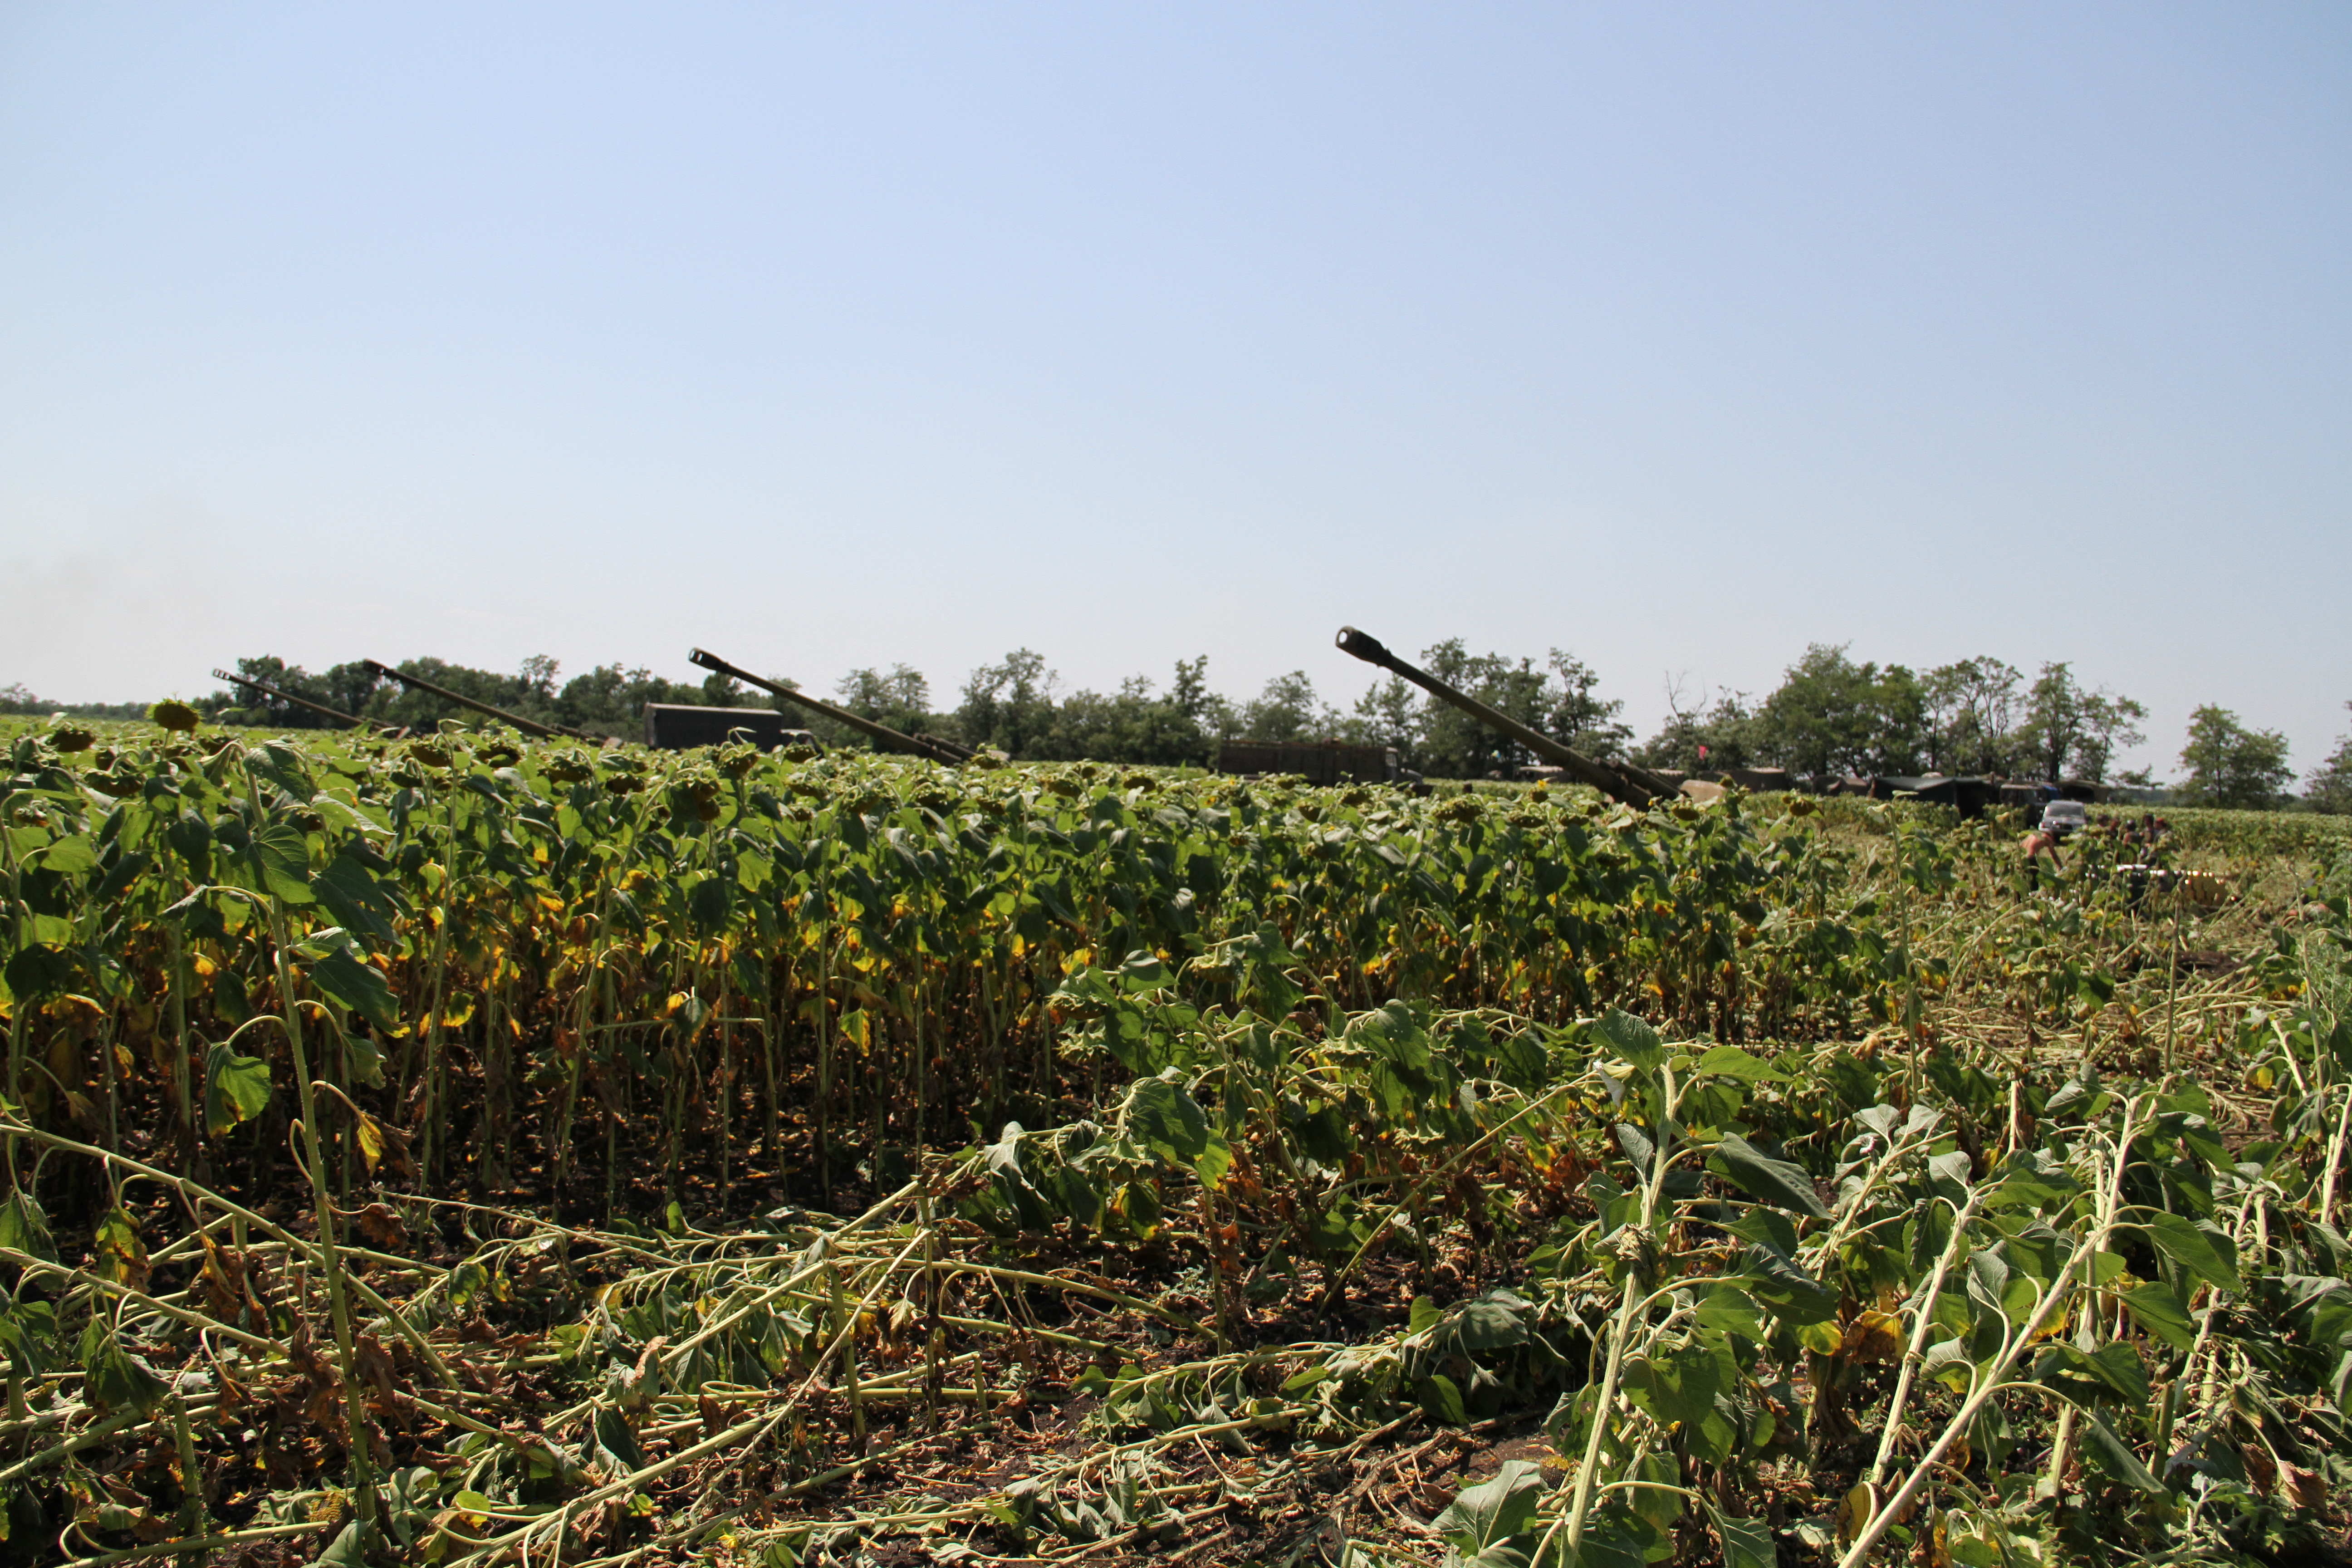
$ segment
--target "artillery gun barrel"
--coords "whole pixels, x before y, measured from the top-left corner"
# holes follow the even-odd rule
[[[970,748],[933,736],[910,736],[813,697],[801,690],[755,675],[697,647],[688,656],[692,664],[763,689],[809,711],[832,719],[868,736],[886,748],[927,757],[951,765],[970,761],[975,752]]]
[[[215,668],[212,673],[215,679],[243,686],[267,696],[355,727],[371,728],[370,721],[283,690],[259,679]]]
[[[1598,763],[1528,727],[1397,657],[1376,638],[1351,626],[1341,627],[1335,644],[1348,654],[1388,670],[1467,713],[1568,771],[1575,778],[1629,805],[1644,808],[1654,798],[1676,793],[1662,780],[1637,767]]]
[[[374,673],[504,721],[525,733],[544,739],[562,737],[590,742],[591,738],[580,731],[567,727],[544,725],[520,717],[372,659],[362,659],[362,663]]]

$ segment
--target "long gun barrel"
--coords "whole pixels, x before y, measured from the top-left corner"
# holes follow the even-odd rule
[[[264,695],[341,722],[362,728],[371,727],[368,721],[283,690],[259,679],[215,668],[212,673],[215,679],[243,686]]]
[[[559,736],[590,742],[592,738],[575,729],[541,724],[463,695],[372,659],[362,659],[362,663],[374,673],[504,721],[525,733],[545,739]]]
[[[1376,638],[1351,626],[1343,626],[1337,635],[1336,645],[1349,655],[1391,671],[1517,741],[1530,751],[1555,763],[1577,779],[1629,805],[1644,808],[1654,798],[1676,793],[1664,781],[1640,768],[1595,762],[1525,725],[1399,658]]]
[[[809,711],[830,718],[865,734],[887,749],[924,756],[951,765],[970,761],[975,753],[972,749],[929,735],[909,736],[813,697],[801,690],[757,676],[697,647],[688,655],[691,664],[755,686]]]

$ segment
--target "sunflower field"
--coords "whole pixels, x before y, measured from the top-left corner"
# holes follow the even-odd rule
[[[2011,825],[1918,806],[1740,794],[1636,813],[1579,791],[1413,788],[785,751],[601,752],[454,723],[408,741],[210,731],[167,704],[152,725],[20,724],[0,735],[0,1005],[6,1028],[0,1241],[0,1563],[967,1564],[1822,1564],[2318,1561],[2345,1542],[2352,1259],[2341,1226],[2352,1111],[2352,852],[2340,837],[2242,831],[2208,812],[2152,875],[2085,858],[2029,886]]]

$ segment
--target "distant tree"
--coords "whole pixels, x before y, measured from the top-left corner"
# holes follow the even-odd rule
[[[353,661],[330,667],[316,679],[327,695],[327,705],[338,710],[363,718],[374,718],[372,708],[380,695],[389,698],[385,681],[363,663]]]
[[[519,668],[517,680],[523,692],[539,701],[551,703],[556,695],[556,679],[560,671],[560,665],[553,658],[542,654],[525,657]]]
[[[1496,654],[1473,655],[1458,637],[1424,649],[1420,663],[1432,674],[1525,724],[1538,722],[1545,680],[1528,658],[1514,661]],[[1420,759],[1423,772],[1442,777],[1482,777],[1495,773],[1507,776],[1534,759],[1509,738],[1459,710],[1433,699],[1426,703]]]
[[[2352,734],[2340,739],[2328,759],[2306,777],[2303,802],[2309,810],[2334,815],[2352,815]],[[2352,710],[2352,701],[2345,705]]]
[[[1034,742],[1034,755],[1044,760],[1088,759],[1134,764],[1201,765],[1209,759],[1212,740],[1194,715],[1187,712],[1175,694],[1158,696],[1150,679],[1138,675],[1123,681],[1115,694],[1076,690],[1056,705],[1051,728]],[[1187,667],[1180,661],[1178,668],[1180,683]],[[1187,700],[1198,699],[1199,693],[1186,693]]]
[[[2139,724],[2146,717],[2145,706],[2133,700],[2100,691],[2092,694],[2084,700],[2083,728],[2072,755],[2074,775],[2095,783],[2106,783],[2107,771],[2117,750],[2143,743],[2147,738]]]
[[[1213,707],[1223,703],[1223,700],[1208,689],[1205,672],[1207,658],[1204,654],[1190,660],[1177,659],[1169,701],[1176,710],[1197,724],[1205,721]]]
[[[563,684],[551,703],[556,721],[595,736],[638,740],[642,738],[644,709],[648,702],[698,705],[706,695],[700,684],[667,681],[645,667],[631,668],[612,664],[598,667]]]
[[[1755,714],[1754,735],[1760,760],[1802,775],[1906,771],[1885,764],[1916,760],[1916,684],[1901,667],[1892,667],[1885,675],[1895,679],[1885,694],[1885,705],[1899,711],[1895,746],[1885,744],[1881,671],[1874,663],[1853,663],[1843,646],[1814,644],[1785,673],[1782,684],[1765,699]]]
[[[2056,782],[2070,773],[2095,782],[2102,781],[2115,751],[2146,740],[2137,724],[2147,716],[2143,706],[2133,700],[2083,688],[2066,662],[2046,663],[2027,694],[2024,717],[2019,733],[2020,750],[2044,781]]]
[[[1910,777],[1926,772],[1932,745],[1925,690],[1920,679],[1906,666],[1893,664],[1876,671],[1867,689],[1873,724],[1868,772]]]
[[[1046,667],[1043,656],[1026,647],[1009,652],[999,663],[977,667],[967,679],[956,715],[959,736],[966,744],[996,748],[1017,759],[1034,755],[1034,747],[1052,728],[1057,678]]]
[[[1425,720],[1423,695],[1401,678],[1392,675],[1360,695],[1343,726],[1343,733],[1353,742],[1396,749],[1406,766],[1421,766]]]
[[[1622,754],[1632,732],[1619,719],[1622,702],[1597,697],[1598,676],[1574,655],[1555,647],[1542,667],[1528,658],[1472,653],[1458,637],[1423,650],[1419,662],[1431,674],[1550,739],[1601,758]],[[1354,739],[1397,747],[1406,764],[1438,777],[1510,776],[1517,768],[1544,759],[1509,736],[1433,696],[1416,699],[1407,684],[1392,677],[1360,699],[1347,727]]]
[[[2189,774],[2178,787],[2178,797],[2186,805],[2272,810],[2281,804],[2293,773],[2288,765],[2288,744],[2283,733],[2245,727],[2234,712],[2209,703],[2193,711],[2180,761]]]
[[[1301,669],[1270,678],[1259,696],[1242,707],[1238,716],[1240,739],[1259,742],[1284,743],[1322,739],[1338,730],[1339,719],[1317,697],[1311,679]]]
[[[360,663],[339,665],[317,677],[271,656],[237,660],[238,674],[263,680],[289,693],[371,721],[425,728],[445,718],[478,722],[481,716],[461,705],[383,678]],[[561,700],[553,686],[559,666],[546,656],[533,656],[511,677],[426,658],[406,661],[396,668],[488,704],[540,722],[557,721]],[[240,688],[215,692],[195,705],[223,721],[279,728],[335,728],[337,721]]]
[[[1238,728],[1229,704],[1206,688],[1205,657],[1176,661],[1172,685],[1163,696],[1147,676],[1129,677],[1109,694],[1083,689],[1057,697],[1058,679],[1034,650],[1021,649],[971,672],[955,715],[930,715],[929,728],[952,731],[966,743],[1000,749],[1017,760],[1059,761],[1082,759],[1140,764],[1200,765],[1208,762],[1214,736]],[[872,689],[895,694],[906,711],[929,691],[916,673],[899,665],[891,677],[877,678]],[[853,672],[855,681],[872,672]]]
[[[1622,721],[1622,700],[1602,700],[1594,694],[1600,676],[1570,652],[1553,647],[1548,658],[1553,683],[1545,689],[1539,721],[1533,726],[1552,739],[1596,759],[1614,761],[1622,755],[1633,731]]]
[[[149,719],[152,704],[138,702],[65,702],[33,699],[34,706],[21,710],[47,715],[61,714],[70,719],[128,722],[137,722]],[[0,704],[0,713],[7,713],[11,710],[4,704]]]
[[[835,685],[837,706],[907,734],[938,730],[930,711],[931,689],[923,673],[904,663],[897,663],[887,672],[872,668],[853,669]]]
[[[2081,731],[2083,691],[2073,676],[2068,662],[2045,663],[2027,694],[2025,713],[2019,732],[2021,750],[2037,777],[2052,783],[2060,780]]]
[[[1742,692],[1722,692],[1709,700],[1703,690],[1697,701],[1686,707],[1680,682],[1669,681],[1667,695],[1669,716],[1664,725],[1633,755],[1642,766],[1704,776],[1729,769],[1748,767],[1756,763],[1755,715]]]
[[[1984,655],[1932,668],[1920,683],[1927,765],[1948,774],[2007,774],[2012,770],[2021,672],[2000,659]]]
[[[47,710],[31,689],[18,681],[0,689],[0,714],[17,715],[31,714]]]
[[[344,726],[298,705],[234,684],[195,702],[200,711],[221,722],[279,730],[337,729]],[[361,706],[351,703],[328,681],[271,655],[236,659],[236,673],[260,681],[288,694],[358,715]]]

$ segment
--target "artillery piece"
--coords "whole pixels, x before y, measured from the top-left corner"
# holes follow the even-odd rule
[[[834,720],[869,737],[884,749],[921,756],[952,766],[971,761],[977,753],[975,749],[927,733],[910,736],[815,698],[799,689],[759,677],[697,647],[688,653],[691,664],[761,689],[807,711]]]
[[[215,679],[244,687],[262,695],[318,714],[333,721],[362,729],[379,728],[371,721],[284,690],[260,679],[215,668],[211,672]],[[395,733],[394,730],[384,728],[383,733]]]
[[[596,745],[595,739],[576,729],[564,726],[551,726],[526,719],[370,658],[360,662],[375,674],[503,721],[523,732],[541,739],[566,738]]]
[[[1396,656],[1376,638],[1349,626],[1340,628],[1335,643],[1342,651],[1402,678],[1562,767],[1571,777],[1625,805],[1643,809],[1656,798],[1675,796],[1676,789],[1661,777],[1633,764],[1602,763],[1585,756],[1520,722]]]

